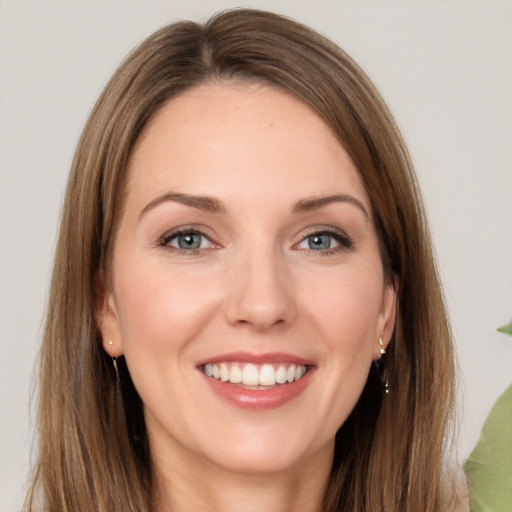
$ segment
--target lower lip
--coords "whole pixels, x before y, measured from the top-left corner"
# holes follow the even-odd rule
[[[283,406],[297,397],[305,390],[309,383],[313,373],[312,369],[308,369],[305,375],[300,379],[291,383],[284,384],[276,386],[267,390],[246,389],[230,382],[224,382],[208,376],[201,371],[203,376],[215,394],[232,405],[242,409],[257,410],[265,410],[274,409]]]

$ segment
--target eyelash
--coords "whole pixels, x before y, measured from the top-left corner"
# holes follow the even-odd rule
[[[342,252],[349,249],[353,246],[353,240],[347,235],[339,231],[324,229],[317,229],[304,235],[298,243],[293,246],[296,247],[303,243],[311,237],[320,236],[328,236],[336,241],[339,245],[335,247],[323,250],[307,249],[302,249],[306,254],[315,257],[326,256]],[[185,249],[172,246],[169,243],[181,236],[188,235],[196,235],[202,237],[210,242],[215,247],[215,243],[203,231],[193,228],[179,228],[162,236],[159,241],[158,245],[173,251],[178,251],[179,255],[190,256],[194,256],[202,254],[207,248]]]
[[[180,228],[166,234],[160,238],[159,242],[159,246],[166,248],[173,251],[177,251],[179,255],[190,256],[194,256],[199,255],[205,250],[204,248],[192,249],[185,249],[177,247],[171,246],[170,242],[177,238],[181,236],[188,235],[195,235],[200,236],[208,240],[211,244],[215,245],[205,233],[198,229],[192,228]]]
[[[317,229],[306,234],[296,246],[303,243],[312,237],[319,236],[327,236],[335,240],[340,245],[323,250],[307,249],[303,249],[307,255],[315,257],[321,257],[343,252],[353,247],[353,241],[349,236],[342,232],[336,230],[322,229]]]

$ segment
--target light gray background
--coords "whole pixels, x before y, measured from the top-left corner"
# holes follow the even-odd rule
[[[459,446],[460,458],[466,457],[477,440],[481,426],[494,401],[512,380],[512,341],[494,329],[510,319],[512,303],[512,2],[503,0],[385,0],[252,1],[249,5],[285,13],[323,32],[348,51],[367,70],[390,105],[409,144],[426,199],[459,352],[462,378],[460,397],[464,399]],[[89,110],[112,71],[134,45],[161,25],[178,18],[201,19],[219,9],[241,4],[229,1],[96,1],[0,0],[0,415],[0,511],[18,511],[28,466],[33,424],[29,410],[30,381],[40,333],[61,200],[74,147]]]

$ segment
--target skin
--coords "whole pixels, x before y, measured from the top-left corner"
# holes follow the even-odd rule
[[[299,100],[268,86],[227,83],[202,85],[168,102],[147,125],[131,156],[125,206],[116,235],[112,264],[112,288],[105,291],[101,312],[101,327],[105,349],[112,357],[124,354],[133,381],[142,399],[161,495],[160,510],[318,511],[332,462],[335,433],[351,411],[363,389],[372,360],[379,358],[379,336],[387,346],[394,326],[395,297],[392,285],[385,282],[369,198],[353,163],[322,120]],[[301,394],[278,408],[259,410],[241,409],[215,395],[197,363],[236,350],[259,354],[283,352],[312,362],[307,386]],[[213,197],[222,211],[210,211],[166,197],[166,193]],[[193,239],[201,243],[198,250],[181,249],[174,230],[192,228],[205,234]],[[298,203],[335,195],[344,197],[307,209],[296,208]]]

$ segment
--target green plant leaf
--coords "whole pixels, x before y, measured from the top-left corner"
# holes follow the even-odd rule
[[[511,336],[512,336],[512,322],[498,328],[497,331],[507,334]]]
[[[470,494],[470,507],[472,512],[512,512],[512,386],[511,384],[499,398],[493,407],[483,427],[479,441],[475,448],[465,463],[465,468]]]

